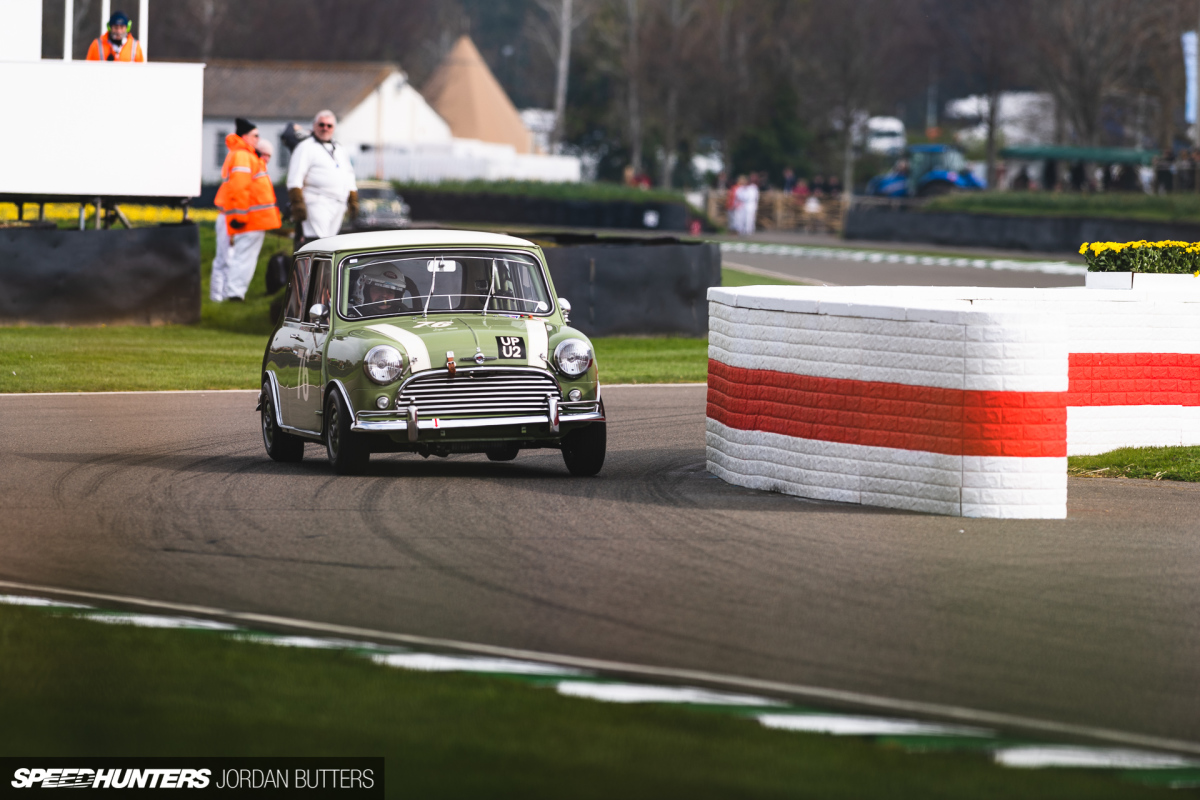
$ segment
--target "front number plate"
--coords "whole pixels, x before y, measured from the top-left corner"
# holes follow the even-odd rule
[[[520,337],[497,337],[498,358],[502,359],[523,360],[527,359],[527,353],[524,340]]]

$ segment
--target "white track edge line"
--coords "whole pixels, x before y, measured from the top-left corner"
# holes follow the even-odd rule
[[[205,615],[233,621],[347,635],[356,637],[571,666],[603,672],[706,683],[712,685],[756,690],[792,697],[840,703],[855,706],[991,725],[998,727],[1108,741],[1135,746],[1200,755],[1200,743],[1069,723],[1062,723],[1000,712],[993,712],[943,704],[906,700],[850,691],[736,676],[691,669],[660,667],[594,658],[572,656],[431,637],[405,634],[249,612],[238,612],[203,606],[0,580],[0,588],[141,606],[154,609]]]

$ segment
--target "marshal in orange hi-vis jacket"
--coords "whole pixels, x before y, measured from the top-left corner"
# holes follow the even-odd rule
[[[91,43],[87,55],[87,60],[94,61],[139,62],[145,62],[144,50],[134,37],[128,35],[119,49],[114,48],[108,36],[106,35],[96,39]]]
[[[242,137],[235,133],[227,135],[225,142],[229,151],[222,169],[223,182],[215,198],[215,205],[224,212],[228,233],[234,235],[251,231],[272,230],[281,227],[281,217],[276,201],[274,189],[263,161]]]

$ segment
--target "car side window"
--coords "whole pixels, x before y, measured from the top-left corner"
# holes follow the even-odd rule
[[[310,274],[311,257],[306,256],[295,259],[293,270],[287,292],[287,301],[285,309],[285,319],[299,321],[303,319],[307,309],[305,303],[308,291]]]
[[[328,310],[330,306],[331,290],[331,261],[327,259],[317,259],[313,265],[311,283],[311,290],[309,294],[309,299],[304,310],[304,321],[313,323],[317,321],[310,318],[308,311],[314,304],[323,304]]]

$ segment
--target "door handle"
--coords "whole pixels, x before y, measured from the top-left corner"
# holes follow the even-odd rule
[[[290,337],[291,338],[298,341],[303,341],[303,339],[300,335],[296,334],[291,334]]]

